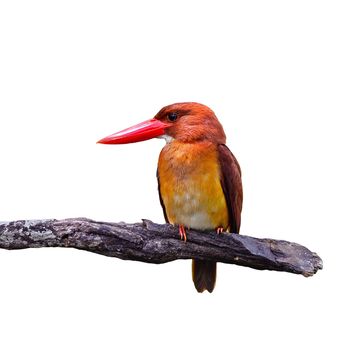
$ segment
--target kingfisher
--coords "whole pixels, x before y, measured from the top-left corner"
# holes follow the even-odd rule
[[[178,226],[180,238],[186,242],[188,230],[193,229],[204,231],[215,231],[219,234],[226,232],[238,234],[240,229],[243,195],[240,166],[235,157],[226,145],[226,136],[222,126],[215,114],[210,108],[202,104],[193,102],[171,104],[164,107],[153,118],[103,138],[97,143],[108,144],[123,144],[143,141],[153,138],[163,138],[166,142],[159,156],[157,174],[159,197],[165,219],[167,223]],[[192,277],[196,290],[201,293],[206,290],[211,293],[215,287],[216,277],[216,261],[192,259]]]

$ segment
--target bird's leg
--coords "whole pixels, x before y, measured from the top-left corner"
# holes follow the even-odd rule
[[[221,226],[216,228],[216,233],[219,234],[223,233],[224,232],[224,228]]]
[[[183,239],[186,243],[187,239],[186,232],[184,225],[179,225],[179,231],[181,241]]]

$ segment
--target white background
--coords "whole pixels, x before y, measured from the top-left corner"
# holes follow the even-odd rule
[[[189,261],[180,261],[158,266],[114,259],[69,249],[42,249],[0,252],[0,349],[221,349],[264,349],[349,348],[349,272],[348,265],[349,223],[349,61],[349,9],[345,1],[0,1],[0,220],[79,217],[84,216],[99,220],[138,222],[142,217],[163,223],[155,176],[157,158],[163,144],[161,140],[122,146],[96,145],[97,139],[153,116],[163,106],[174,102],[195,101],[206,104],[214,110],[225,128],[229,146],[239,160],[243,171],[244,203],[241,234],[296,241],[319,253],[324,261],[324,270],[311,278],[276,272],[263,272],[235,266],[220,264],[215,293],[198,295],[192,284]]]

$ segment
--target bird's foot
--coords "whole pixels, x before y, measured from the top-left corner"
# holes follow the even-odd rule
[[[224,228],[220,226],[221,227],[217,227],[216,229],[216,233],[218,234],[222,234],[224,232]]]
[[[186,243],[187,239],[186,232],[184,225],[179,225],[179,231],[181,241],[183,239]]]

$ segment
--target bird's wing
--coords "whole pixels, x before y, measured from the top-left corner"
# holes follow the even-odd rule
[[[221,184],[225,197],[229,215],[229,220],[230,232],[239,233],[240,226],[241,220],[241,214],[243,198],[243,193],[241,177],[241,170],[237,160],[226,145],[220,144],[218,147],[218,158],[220,166],[221,178],[220,177]]]
[[[163,213],[166,223],[170,223],[169,222],[166,212],[165,206],[161,195],[160,186],[160,180],[158,170],[157,168],[157,173],[158,189],[159,198],[163,211]]]

